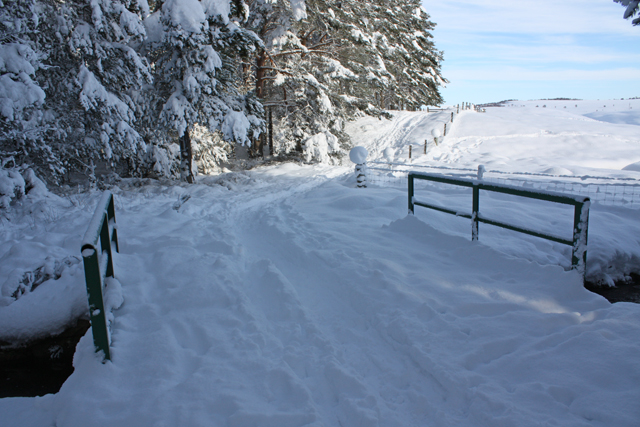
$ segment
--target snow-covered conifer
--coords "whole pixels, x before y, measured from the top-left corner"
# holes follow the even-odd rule
[[[151,78],[146,61],[134,49],[146,34],[141,19],[146,7],[146,1],[130,0],[72,0],[65,2],[51,0],[5,1],[5,9],[10,6],[22,14],[22,19],[14,21],[12,30],[7,28],[7,21],[3,21],[4,33],[28,28],[28,36],[19,38],[29,40],[28,47],[23,47],[19,55],[26,61],[30,61],[35,73],[34,81],[44,93],[30,105],[37,109],[30,112],[28,124],[14,117],[12,126],[31,129],[2,143],[9,149],[13,147],[21,161],[33,164],[40,174],[56,182],[75,172],[92,175],[97,167],[115,170],[125,174],[134,174],[139,171],[146,158],[146,145],[135,128],[136,116],[135,96],[138,90]],[[20,79],[24,84],[32,73],[22,72]],[[28,12],[22,5],[29,5]]]
[[[195,172],[190,131],[197,125],[205,127],[210,132],[219,132],[224,140],[247,146],[253,139],[258,137],[264,127],[262,106],[249,94],[242,95],[239,91],[238,60],[252,52],[260,41],[255,35],[239,27],[229,19],[230,5],[228,0],[167,0],[144,21],[149,33],[147,47],[154,70],[154,85],[151,100],[152,109],[145,122],[147,129],[158,129],[158,124],[164,132],[170,131],[161,139],[180,138],[181,151],[181,177],[192,183]]]
[[[304,153],[303,158],[327,159],[326,153],[342,154],[348,143],[348,138],[342,131],[343,123],[361,113],[380,115],[385,108],[416,108],[423,104],[436,104],[442,102],[437,87],[445,81],[440,75],[441,54],[434,47],[428,31],[434,26],[423,11],[417,12],[419,1],[410,2],[363,0],[355,1],[307,0],[303,3],[305,7],[294,10],[292,3],[286,1],[254,0],[249,3],[250,16],[246,25],[264,40],[265,50],[258,55],[254,63],[257,95],[273,113],[275,126],[276,151],[287,152],[296,149]],[[395,23],[387,24],[383,22],[389,12]],[[322,141],[332,141],[337,136],[339,144],[323,144]],[[324,147],[319,151],[318,143]],[[323,153],[320,157],[312,153]]]
[[[37,44],[33,36],[39,24],[39,18],[35,0],[15,1],[6,0],[0,10],[0,35],[2,42],[0,46],[0,114],[2,118],[0,122],[0,157],[4,158],[23,157],[29,155],[42,158],[44,163],[49,162],[52,168],[60,170],[60,165],[46,145],[41,143],[43,113],[42,109],[45,99],[45,92],[36,80],[36,73],[42,66],[41,56],[37,51]]]
[[[348,81],[357,79],[353,71],[342,65],[335,54],[341,39],[319,13],[326,14],[327,4],[317,4],[313,1],[299,2],[255,0],[248,3],[250,14],[245,25],[264,40],[264,49],[259,52],[254,63],[256,92],[273,117],[274,150],[276,155],[296,151],[300,152],[305,160],[328,160],[330,156],[342,152],[347,138],[343,131],[344,122],[354,114],[357,98],[343,96]]]
[[[401,1],[371,0],[375,13],[371,24],[375,39],[376,48],[385,67],[394,78],[391,84],[387,86],[381,95],[382,108],[415,109],[423,105],[439,105],[442,101],[438,88],[447,81],[441,76],[440,65],[443,54],[435,48],[430,32],[436,25],[429,20],[429,15],[422,9],[420,0],[405,0]]]

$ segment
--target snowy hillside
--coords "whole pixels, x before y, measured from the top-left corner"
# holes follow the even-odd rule
[[[471,242],[469,221],[424,210],[407,217],[407,190],[401,176],[406,167],[469,174],[484,164],[489,178],[513,171],[537,184],[571,175],[581,182],[640,184],[640,172],[621,169],[640,161],[639,100],[597,119],[595,108],[585,104],[575,111],[531,105],[487,109],[487,113],[460,112],[446,136],[424,156],[418,147],[450,117],[450,112],[398,112],[392,121],[364,118],[347,126],[353,140],[369,149],[372,186],[356,189],[352,164],[333,166],[288,164],[199,179],[194,185],[125,180],[114,189],[121,247],[114,266],[126,301],[115,313],[111,362],[105,364],[95,355],[90,331],[79,341],[74,360],[75,371],[57,394],[42,397],[0,399],[1,426],[233,426],[238,427],[577,426],[636,426],[640,417],[640,305],[610,302],[583,289],[581,275],[567,269],[569,248],[490,227],[481,227],[479,242]],[[78,309],[84,285],[81,265],[63,261],[79,256],[80,243],[100,194],[94,193],[27,201],[9,211],[0,230],[0,266],[4,280],[0,316],[0,341],[44,333],[34,328],[20,331],[22,320],[55,302],[60,308],[57,320]],[[640,273],[640,205],[632,199],[592,204],[589,255],[590,275]],[[551,231],[566,232],[571,216],[558,207],[538,207],[490,196],[480,208]],[[16,299],[10,293],[21,277],[45,264],[61,273]],[[469,193],[438,187],[418,189],[441,204],[471,205]],[[384,160],[383,151],[390,146],[395,151],[391,162]],[[409,163],[408,144],[417,151]]]

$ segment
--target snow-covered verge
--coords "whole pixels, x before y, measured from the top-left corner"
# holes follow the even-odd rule
[[[61,333],[80,318],[89,318],[84,278],[78,245],[79,221],[89,221],[89,213],[83,214],[71,197],[65,199],[48,192],[43,182],[38,179],[30,169],[23,171],[16,168],[0,170],[0,193],[8,202],[0,208],[0,345],[18,346],[42,338]]]
[[[126,180],[114,189],[121,247],[114,266],[126,301],[115,314],[111,363],[101,364],[88,333],[78,344],[74,361],[75,371],[57,394],[36,398],[0,398],[2,426],[237,426],[241,427],[332,426],[636,426],[640,415],[640,360],[640,306],[628,303],[612,304],[582,288],[581,276],[558,265],[566,253],[522,237],[481,228],[480,241],[471,243],[467,220],[439,218],[424,210],[407,217],[406,188],[393,185],[357,189],[352,167],[302,166],[287,164],[214,177],[200,177],[195,185],[165,185]],[[13,262],[10,248],[34,242],[43,250],[24,250],[33,259],[20,268],[35,270],[48,252],[60,257],[76,253],[100,193],[69,195],[52,206],[49,216],[34,218],[17,214],[1,228],[3,265]],[[605,214],[616,227],[615,239],[629,239],[637,230],[638,210],[594,205],[592,241],[612,255],[616,248],[604,229],[597,232],[597,217]],[[439,200],[457,202],[457,192],[434,191]],[[34,298],[55,281],[49,280],[30,293]],[[399,147],[403,132],[387,140]],[[379,137],[386,122],[379,121]],[[467,122],[461,115],[458,130]],[[25,295],[0,312],[24,300]],[[375,155],[376,145],[366,146]],[[484,118],[491,124],[491,111]]]

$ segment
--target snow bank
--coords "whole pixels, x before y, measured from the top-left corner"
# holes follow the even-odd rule
[[[61,270],[59,277],[48,280],[41,284],[32,292],[28,292],[9,304],[0,308],[0,341],[17,345],[41,338],[59,334],[68,327],[73,325],[81,318],[88,319],[88,307],[84,273],[79,259],[75,258],[73,263],[63,268],[64,264],[56,266]],[[9,275],[2,288],[3,294],[2,301],[6,304],[10,297],[6,296],[5,292],[12,289],[15,284],[16,279],[24,281],[28,273],[15,276],[24,269],[14,269]],[[3,258],[7,261],[15,262],[17,250],[29,251],[30,257],[36,254],[23,246],[20,250],[14,246]],[[44,269],[50,269],[49,274],[54,275],[52,259],[48,259]],[[45,248],[33,248],[40,252]]]
[[[25,181],[19,171],[15,170],[0,169],[0,208],[5,209],[9,209],[12,200],[21,198],[25,193]]]
[[[625,124],[636,125],[640,126],[640,109],[636,110],[632,110],[620,112],[596,112],[588,114],[585,114],[585,116],[593,119],[605,122],[617,124]]]
[[[626,170],[640,172],[640,162],[635,162],[624,167],[622,170]]]
[[[0,234],[0,341],[5,345],[20,345],[41,338],[58,334],[68,327],[74,325],[79,318],[88,318],[86,289],[79,251],[82,229],[86,224],[75,222],[79,219],[86,219],[87,223],[92,212],[85,215],[77,210],[79,206],[48,192],[44,183],[36,177],[30,168],[24,171],[1,169],[0,174],[0,183],[4,182],[1,173],[9,173],[18,178],[23,197],[13,199],[0,218],[4,226]],[[52,224],[59,231],[50,232]]]
[[[330,162],[330,154],[337,153],[341,151],[338,138],[329,132],[322,132],[308,138],[304,143],[304,152],[306,161],[310,162],[314,161],[327,163]]]

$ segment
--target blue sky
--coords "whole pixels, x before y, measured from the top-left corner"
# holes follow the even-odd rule
[[[423,6],[437,26],[433,33],[436,47],[444,52],[442,75],[451,82],[441,91],[446,103],[455,104],[465,101],[477,103],[514,99],[522,100],[563,97],[585,99],[616,99],[640,96],[640,26],[634,28],[630,22],[622,18],[625,8],[611,0],[422,0]]]

